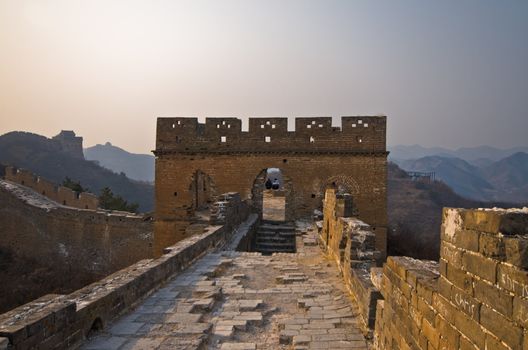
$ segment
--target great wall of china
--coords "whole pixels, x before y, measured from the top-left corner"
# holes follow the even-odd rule
[[[156,151],[156,214],[154,228],[154,258],[143,259],[68,295],[49,295],[0,315],[0,349],[240,349],[528,349],[528,209],[443,209],[440,261],[425,261],[404,257],[386,257],[386,180],[385,117],[345,117],[341,129],[332,128],[328,118],[297,118],[295,132],[287,131],[285,118],[251,118],[249,132],[242,132],[237,118],[207,119],[205,126],[190,118],[159,118]],[[32,200],[42,196],[8,179],[0,181],[4,217],[0,223],[9,221],[8,207],[32,206],[14,225],[1,228],[3,232],[15,232],[36,211],[42,211],[42,220],[69,213],[69,226],[93,215],[109,216],[93,210],[66,208],[59,204],[36,205]],[[290,185],[286,193],[286,222],[263,221],[261,170],[280,167]],[[291,229],[295,238],[295,253],[260,254],[253,250],[262,225],[279,237]],[[97,253],[128,251],[118,245],[102,245]],[[314,222],[305,214],[322,209],[323,220]],[[101,227],[89,232],[81,225],[76,235],[97,236]],[[189,228],[199,213],[202,225],[190,236]],[[35,227],[48,227],[50,237],[60,230],[43,222],[34,222]]]

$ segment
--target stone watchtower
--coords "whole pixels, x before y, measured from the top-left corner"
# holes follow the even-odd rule
[[[156,205],[155,250],[159,254],[163,248],[184,237],[185,229],[196,211],[217,194],[228,192],[239,192],[242,198],[251,200],[254,211],[262,212],[262,186],[267,168],[279,168],[283,175],[286,191],[286,219],[290,220],[311,215],[314,209],[321,209],[326,188],[332,187],[352,195],[355,215],[372,226],[376,235],[376,247],[384,255],[386,251],[387,207],[386,189],[387,179],[386,116],[356,116],[341,118],[341,127],[332,127],[332,117],[295,118],[295,131],[287,131],[287,118],[249,118],[249,131],[241,131],[241,120],[237,118],[206,118],[205,124],[200,124],[196,118],[158,118],[156,144]]]
[[[54,140],[60,144],[62,151],[67,153],[76,158],[84,159],[83,148],[83,138],[76,135],[74,131],[66,130],[62,130],[60,133],[52,138]]]

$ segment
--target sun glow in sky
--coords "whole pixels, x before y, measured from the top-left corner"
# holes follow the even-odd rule
[[[306,0],[234,1],[104,0],[0,0],[0,133],[21,130],[52,136],[62,129],[72,129],[85,138],[85,147],[107,141],[131,151],[144,153],[153,149],[155,138],[155,118],[159,116],[332,116],[370,114],[388,114],[389,144],[418,144],[453,148],[486,144],[501,147],[528,146],[528,2],[479,0],[426,2],[417,0],[314,1]]]

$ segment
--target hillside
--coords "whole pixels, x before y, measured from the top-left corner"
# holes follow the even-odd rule
[[[482,172],[478,167],[474,166],[463,160],[458,158],[450,158],[438,156],[430,156],[412,160],[399,161],[398,164],[402,169],[409,171],[435,172],[436,178],[443,181],[457,193],[462,196],[478,200],[485,200],[489,198],[487,192],[494,189],[492,185],[484,179]]]
[[[100,144],[84,149],[84,155],[87,160],[97,161],[102,166],[115,172],[119,173],[123,172],[131,179],[153,183],[154,181],[154,156],[145,154],[136,154],[128,152],[107,142],[106,144],[102,145]]]
[[[62,182],[66,176],[76,181],[80,181],[82,185],[98,195],[103,187],[110,187],[113,192],[120,195],[130,202],[136,202],[140,205],[139,210],[145,212],[153,210],[154,188],[152,184],[131,180],[123,174],[118,174],[102,167],[94,162],[73,157],[62,149],[54,140],[36,134],[21,132],[12,132],[0,136],[0,163],[27,169],[58,184]]]
[[[388,241],[389,255],[405,255],[417,258],[438,259],[442,207],[476,208],[483,207],[511,207],[520,206],[509,203],[485,202],[466,199],[457,194],[443,182],[430,182],[412,181],[405,172],[394,163],[389,163],[388,170],[388,205],[389,227]]]
[[[526,201],[528,197],[528,153],[519,152],[483,168],[483,173],[486,179],[499,191],[503,192],[502,198],[506,198],[507,200],[517,202]]]

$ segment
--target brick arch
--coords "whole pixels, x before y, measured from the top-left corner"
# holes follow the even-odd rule
[[[354,196],[360,194],[360,188],[358,182],[351,176],[346,175],[342,174],[339,174],[334,176],[328,177],[322,184],[320,188],[320,193],[324,194],[327,188],[335,188],[339,192],[348,193]]]
[[[254,180],[251,189],[251,205],[254,211],[262,218],[263,204],[263,192],[267,175],[267,170],[270,168],[276,168],[280,170],[282,178],[283,188],[285,192],[285,221],[291,220],[295,217],[294,208],[293,197],[294,191],[292,178],[286,174],[284,169],[279,167],[270,166],[270,167],[262,169],[257,175]]]

